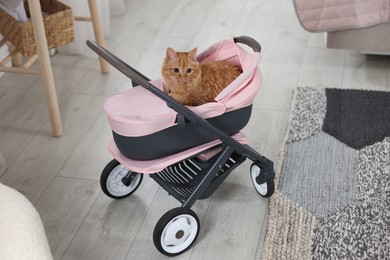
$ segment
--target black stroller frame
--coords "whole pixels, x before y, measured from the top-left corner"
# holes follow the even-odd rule
[[[165,169],[149,176],[154,180],[171,195],[183,205],[167,212],[156,225],[153,236],[153,240],[156,247],[163,255],[174,256],[183,253],[194,243],[199,231],[199,221],[197,215],[190,209],[198,199],[208,198],[234,169],[248,158],[253,162],[251,169],[252,181],[258,193],[264,197],[272,196],[274,189],[274,171],[273,162],[263,156],[246,144],[242,144],[204,119],[198,116],[188,108],[180,104],[151,83],[149,79],[105,49],[91,41],[87,41],[87,45],[100,56],[121,72],[132,80],[133,86],[141,86],[166,102],[167,106],[177,112],[177,122],[179,127],[188,124],[192,124],[205,130],[220,140],[221,144],[217,145],[209,150],[218,148],[222,150],[208,160],[199,159],[198,154],[169,166]],[[195,220],[195,235],[187,235],[179,226],[172,236],[181,241],[179,245],[164,245],[162,236],[167,236],[167,230],[179,217],[188,215]],[[261,45],[251,38],[246,36],[234,37],[234,42],[245,44],[252,48],[255,52],[261,52]],[[129,186],[136,178],[137,173],[130,170],[122,180],[124,185]],[[261,192],[257,187],[266,184],[266,192]],[[109,195],[101,180],[102,190],[111,197],[122,198]],[[138,187],[138,184],[129,195]],[[112,169],[108,164],[106,168]]]

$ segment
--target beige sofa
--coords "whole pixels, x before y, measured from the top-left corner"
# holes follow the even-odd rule
[[[390,23],[385,23],[372,26],[366,28],[346,29],[347,30],[334,31],[326,33],[326,47],[330,48],[341,49],[347,49],[361,51],[359,52],[370,54],[375,54],[390,55]]]

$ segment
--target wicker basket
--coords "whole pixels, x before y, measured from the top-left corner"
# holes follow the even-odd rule
[[[73,17],[71,8],[56,0],[40,0],[42,12],[48,47],[53,48],[67,44],[74,40],[74,36]],[[15,48],[17,50],[25,56],[29,56],[37,52],[34,36],[32,23],[31,21],[23,22],[19,22],[7,13],[0,9],[0,32]],[[27,3],[25,0],[25,7],[28,17],[30,17]]]

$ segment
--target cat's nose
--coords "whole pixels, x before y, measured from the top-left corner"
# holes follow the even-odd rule
[[[179,81],[184,81],[188,78],[185,77],[179,77]]]

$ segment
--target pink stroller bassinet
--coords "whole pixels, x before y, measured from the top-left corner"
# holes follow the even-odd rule
[[[169,108],[163,100],[139,86],[111,98],[106,102],[104,108],[111,127],[116,145],[122,154],[129,158],[137,160],[150,160],[177,153],[210,141],[214,140],[215,136],[193,124],[184,122],[173,109]],[[216,97],[216,102],[212,102],[196,107],[188,108],[229,135],[237,134],[248,122],[251,114],[251,107],[253,100],[261,86],[262,80],[261,74],[257,67],[260,57],[260,52],[249,53],[236,44],[233,38],[216,43],[197,57],[200,63],[212,60],[228,60],[242,67],[243,73]],[[161,80],[151,82],[161,90],[167,92]]]
[[[142,180],[143,174],[148,174],[171,195],[181,202],[182,206],[168,211],[156,225],[153,236],[154,245],[162,253],[169,256],[177,255],[188,249],[196,239],[199,231],[199,220],[196,214],[190,209],[197,199],[203,199],[209,197],[230,173],[235,168],[248,158],[253,161],[250,171],[251,179],[257,192],[264,197],[270,197],[274,190],[274,173],[272,161],[259,154],[247,145],[248,140],[240,131],[249,122],[253,101],[261,86],[262,76],[258,68],[261,47],[253,38],[242,36],[221,41],[211,46],[197,57],[200,63],[212,60],[228,60],[241,66],[243,72],[217,96],[215,101],[196,107],[187,107],[181,105],[167,95],[167,90],[161,80],[152,81],[94,42],[88,41],[87,45],[123,73],[132,79],[134,88],[112,97],[105,102],[104,109],[112,130],[113,138],[108,147],[114,158],[104,169],[101,176],[101,187],[108,196],[118,199],[131,195],[139,186]],[[247,51],[237,43],[245,44],[252,48],[253,52]]]

